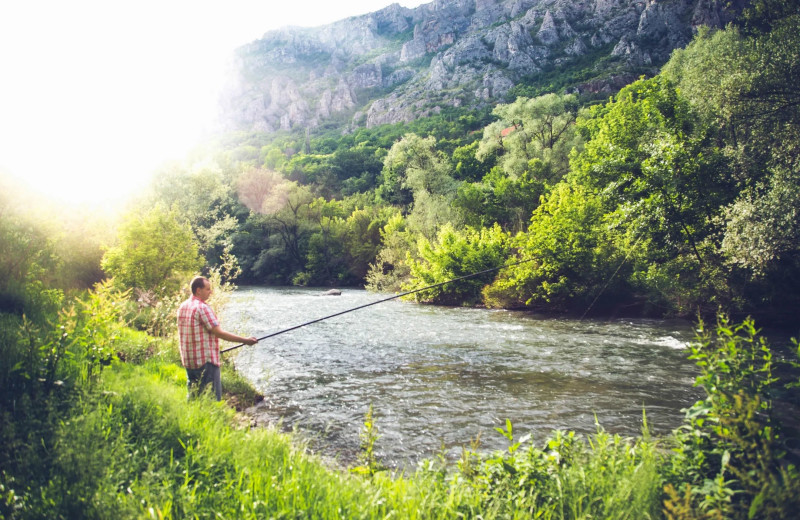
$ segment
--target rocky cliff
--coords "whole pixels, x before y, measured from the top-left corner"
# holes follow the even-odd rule
[[[349,18],[318,28],[290,27],[271,32],[237,51],[230,81],[222,100],[223,120],[226,129],[273,131],[280,129],[313,128],[330,121],[353,128],[408,121],[440,111],[442,107],[477,107],[504,101],[514,85],[530,83],[549,75],[579,70],[583,72],[569,89],[609,94],[644,72],[656,72],[673,50],[687,44],[700,25],[720,27],[732,17],[723,0],[436,0],[410,10],[396,3],[371,14]]]

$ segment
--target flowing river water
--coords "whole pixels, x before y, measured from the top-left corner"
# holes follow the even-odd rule
[[[685,347],[694,337],[691,324],[685,321],[557,319],[522,312],[430,306],[392,300],[294,330],[223,355],[234,359],[236,368],[266,396],[264,402],[249,411],[260,424],[280,424],[283,429],[297,429],[318,452],[352,465],[359,450],[359,433],[371,403],[378,431],[376,454],[388,467],[407,468],[424,458],[433,458],[444,449],[448,457],[455,457],[480,433],[480,451],[505,449],[509,442],[494,429],[511,420],[516,438],[530,432],[539,447],[554,429],[569,430],[584,434],[596,433],[598,424],[607,431],[631,437],[641,433],[643,410],[651,433],[666,434],[683,422],[682,410],[703,395],[693,384],[697,371]],[[340,296],[323,295],[324,289],[246,287],[233,292],[223,312],[223,327],[241,334],[262,336],[390,296],[345,288]]]

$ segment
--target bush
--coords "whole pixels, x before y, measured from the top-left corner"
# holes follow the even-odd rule
[[[549,311],[561,311],[586,307],[598,295],[609,297],[623,288],[624,273],[614,271],[622,266],[624,257],[615,246],[616,235],[604,216],[601,200],[586,188],[562,182],[557,184],[540,206],[534,211],[528,231],[517,235],[514,240],[520,261],[512,267],[503,270],[492,285],[484,289],[484,298],[489,306],[545,308]]]
[[[178,291],[184,277],[203,266],[198,251],[198,247],[190,226],[175,210],[168,211],[158,206],[143,215],[130,215],[120,228],[120,243],[107,251],[102,260],[102,268],[114,278],[117,287],[136,288],[146,291],[151,291],[158,295],[169,295]]]
[[[440,231],[434,244],[423,238],[419,242],[419,261],[415,260],[409,255],[406,260],[411,270],[412,280],[405,289],[412,290],[443,283],[458,278],[488,270],[493,270],[482,275],[456,282],[442,285],[416,293],[415,298],[419,301],[453,305],[480,304],[482,288],[494,278],[495,269],[499,268],[505,260],[508,248],[508,236],[498,225],[481,229],[466,228],[462,231],[455,230],[452,225],[446,224]]]
[[[685,424],[676,433],[676,445],[667,478],[665,506],[668,518],[794,518],[800,504],[800,472],[792,465],[784,462],[786,453],[779,422],[774,418],[773,397],[779,387],[777,378],[773,375],[772,351],[751,320],[734,325],[724,316],[719,316],[715,330],[709,331],[701,321],[696,342],[691,345],[691,357],[702,371],[695,384],[705,389],[707,397],[687,410]]]
[[[576,437],[573,432],[556,432],[539,447],[532,443],[530,435],[515,439],[512,422],[507,419],[505,428],[496,428],[510,442],[506,452],[498,452],[482,457],[473,451],[465,450],[459,463],[459,477],[479,492],[483,499],[482,510],[489,516],[504,518],[652,518],[657,516],[659,505],[659,475],[657,470],[660,460],[656,444],[650,440],[645,421],[643,438],[633,440],[610,434],[598,426],[598,432],[584,440]]]

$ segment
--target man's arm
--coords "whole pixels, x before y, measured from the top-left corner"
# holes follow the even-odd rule
[[[255,344],[258,340],[254,337],[250,337],[248,338],[231,333],[224,330],[218,325],[210,329],[210,332],[216,337],[227,341],[243,343],[249,345]]]

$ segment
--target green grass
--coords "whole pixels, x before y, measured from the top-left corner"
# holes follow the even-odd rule
[[[59,447],[52,478],[42,491],[46,503],[54,505],[53,512],[79,513],[86,518],[130,517],[185,518],[189,517],[258,518],[287,515],[304,510],[313,516],[323,518],[336,517],[338,508],[358,500],[359,486],[343,487],[342,476],[331,472],[293,445],[289,438],[267,429],[251,430],[234,428],[233,411],[223,404],[206,399],[187,402],[184,381],[157,364],[141,367],[120,364],[104,371],[103,390],[85,401],[59,430],[56,443]]]
[[[348,473],[345,469],[332,469],[290,437],[267,428],[236,428],[235,412],[223,404],[205,398],[187,402],[184,381],[158,362],[139,366],[118,363],[102,372],[102,390],[82,400],[58,428],[53,442],[54,454],[50,480],[42,487],[36,512],[52,518],[63,516],[74,518],[193,518],[383,518],[392,511],[404,518],[449,517],[453,498],[438,494],[431,495],[424,479],[416,481],[382,475],[368,480]]]

